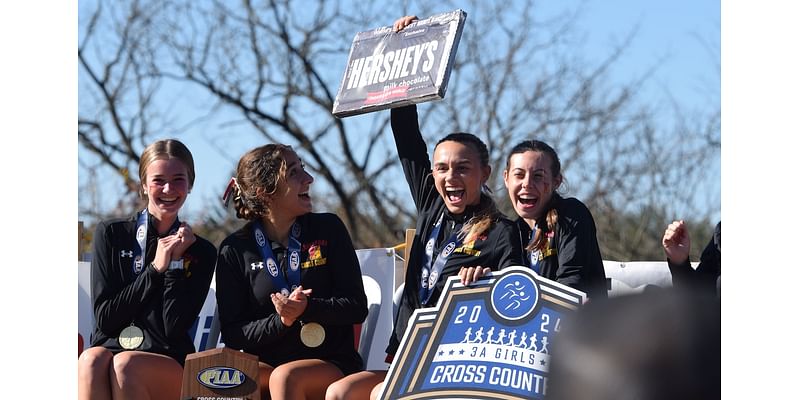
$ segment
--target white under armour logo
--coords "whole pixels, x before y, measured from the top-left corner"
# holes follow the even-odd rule
[[[264,263],[261,261],[257,263],[251,263],[251,270],[262,269],[264,268]]]
[[[133,256],[133,250],[125,252],[127,251],[122,250],[120,253],[120,257],[127,257],[132,258]]]

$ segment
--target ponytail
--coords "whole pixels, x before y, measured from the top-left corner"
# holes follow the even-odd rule
[[[274,194],[281,180],[285,180],[287,168],[286,159],[286,152],[293,151],[290,146],[279,144],[268,144],[251,150],[241,157],[237,166],[236,174],[229,184],[223,199],[233,194],[233,203],[238,219],[253,220],[263,217],[269,210],[269,202],[265,195]]]
[[[496,206],[492,198],[488,194],[481,192],[480,201],[474,216],[469,219],[463,226],[459,235],[464,237],[464,243],[476,240],[480,235],[489,230],[493,223],[500,215],[499,211]]]
[[[554,192],[548,204],[548,209],[545,215],[544,221],[538,220],[536,222],[536,230],[533,234],[533,239],[530,244],[526,247],[526,251],[532,251],[539,250],[544,251],[549,239],[555,234],[558,218],[558,213],[556,208],[560,200],[560,196]]]

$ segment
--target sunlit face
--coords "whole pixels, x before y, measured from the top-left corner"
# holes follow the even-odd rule
[[[543,152],[535,151],[526,151],[511,156],[508,167],[503,174],[505,185],[508,191],[511,202],[517,214],[531,224],[533,220],[540,218],[553,193],[561,183],[561,176],[554,177],[551,169],[552,163],[551,157]]]
[[[304,165],[295,152],[290,150],[285,150],[285,154],[287,168],[285,177],[281,178],[278,183],[276,190],[270,197],[270,203],[269,207],[272,213],[276,213],[289,218],[300,216],[312,211],[312,202],[309,194],[310,186],[314,179],[309,173],[305,171]]]
[[[453,141],[446,141],[441,143],[435,148],[433,156],[433,175],[436,189],[442,197],[447,208],[452,214],[462,214],[467,206],[478,204],[480,200],[481,187],[489,177],[491,170],[490,166],[481,166],[479,155],[471,146]]]
[[[148,198],[148,212],[160,220],[170,219],[176,215],[186,199],[191,188],[189,183],[188,170],[185,164],[176,158],[158,159],[149,164],[146,169],[145,178],[142,186]]]

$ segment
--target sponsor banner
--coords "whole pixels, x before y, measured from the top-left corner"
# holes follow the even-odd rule
[[[379,399],[439,398],[488,399],[496,398],[511,399],[545,398],[547,390],[547,380],[551,356],[550,347],[554,336],[558,333],[563,315],[576,309],[585,302],[586,297],[584,293],[539,276],[528,267],[517,266],[495,272],[469,286],[460,285],[458,277],[450,277],[436,307],[415,310],[386,379]]]
[[[332,112],[338,118],[443,98],[467,14],[461,9],[415,21],[400,32],[393,32],[392,27],[384,27],[369,31],[360,32],[355,35],[341,84],[335,100]]]

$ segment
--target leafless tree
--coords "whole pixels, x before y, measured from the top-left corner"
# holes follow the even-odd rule
[[[155,104],[162,78],[153,73],[153,44],[149,43],[153,17],[159,11],[157,6],[134,1],[119,6],[100,3],[81,23],[83,28],[79,40],[78,57],[80,66],[79,93],[78,139],[82,150],[88,153],[81,158],[81,172],[94,178],[82,192],[89,191],[97,196],[96,181],[100,167],[118,177],[123,186],[117,210],[127,212],[138,204],[138,167],[139,155],[155,131],[161,128],[163,114]],[[94,218],[106,214],[96,208],[97,201],[82,205],[81,213]],[[102,185],[107,188],[115,185]]]
[[[661,258],[657,244],[669,216],[682,212],[701,221],[712,210],[692,210],[692,186],[704,183],[704,173],[719,157],[719,108],[705,114],[683,109],[679,101],[667,105],[647,103],[641,93],[661,60],[653,60],[653,67],[620,84],[609,75],[637,35],[636,26],[602,59],[590,60],[573,50],[582,39],[577,22],[580,8],[544,18],[535,1],[518,1],[513,8],[492,2],[437,4],[435,10],[426,2],[370,2],[247,0],[242,2],[173,0],[169,1],[111,3],[97,9],[86,22],[79,52],[85,85],[93,89],[90,98],[103,107],[82,108],[78,134],[83,148],[99,156],[101,163],[119,172],[136,164],[136,146],[146,142],[155,122],[170,122],[156,113],[155,98],[163,81],[200,89],[208,98],[207,113],[219,113],[266,141],[292,144],[317,178],[315,197],[343,217],[357,246],[384,246],[402,241],[401,230],[413,226],[413,212],[388,131],[388,111],[341,119],[330,114],[354,33],[389,24],[400,15],[415,14],[422,16],[462,7],[469,13],[445,100],[420,106],[422,130],[429,144],[450,131],[475,132],[488,143],[495,171],[491,184],[503,209],[513,216],[501,179],[507,153],[517,141],[531,137],[546,141],[559,152],[568,182],[568,193],[586,201],[595,216],[604,259]],[[97,39],[95,32],[100,20],[112,28],[112,38]],[[208,218],[215,225],[224,225],[229,214],[221,211]],[[92,39],[103,44],[91,60],[85,54]],[[665,123],[656,114],[667,106],[675,117]],[[641,255],[644,241],[653,249]],[[119,116],[122,105],[133,112]]]

